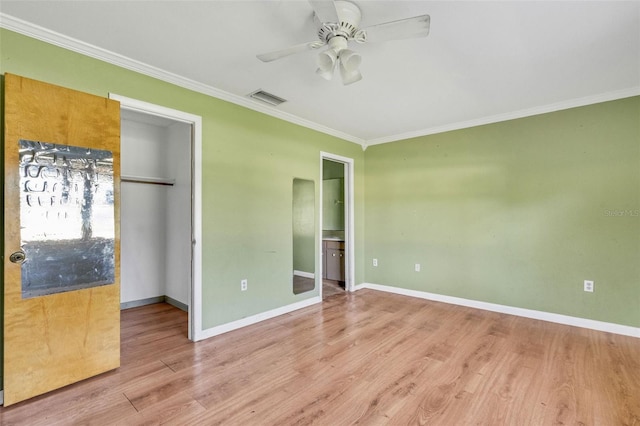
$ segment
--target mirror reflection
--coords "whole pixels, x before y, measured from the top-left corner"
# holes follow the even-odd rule
[[[114,211],[113,153],[110,151],[20,139],[19,143],[20,194],[20,238],[23,254],[21,268],[22,298],[28,298],[99,286],[113,283],[115,274],[114,235],[115,230]]]
[[[293,181],[293,293],[298,294],[316,289],[315,288],[315,185],[313,181],[304,179],[294,178]]]

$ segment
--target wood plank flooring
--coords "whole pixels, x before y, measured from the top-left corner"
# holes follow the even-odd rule
[[[122,311],[122,365],[119,369],[7,408],[0,408],[1,425],[115,424],[124,425],[170,424],[181,425],[350,425],[555,425],[640,425],[640,339],[610,334],[362,289],[354,294],[337,294],[317,305],[194,344],[187,340],[187,314],[164,303]]]
[[[340,284],[340,282],[332,280],[323,279],[323,292],[322,296],[324,300],[332,296],[337,295],[343,295],[345,292],[344,283]]]

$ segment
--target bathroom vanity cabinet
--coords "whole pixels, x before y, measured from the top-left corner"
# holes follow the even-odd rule
[[[344,241],[327,240],[323,240],[323,263],[324,261],[323,276],[324,279],[332,280],[344,282],[345,280],[345,256],[344,249],[345,245]]]

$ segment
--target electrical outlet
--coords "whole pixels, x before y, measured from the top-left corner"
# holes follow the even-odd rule
[[[242,281],[241,279],[241,291],[246,291],[248,287],[248,281],[247,279],[243,279]]]
[[[421,270],[421,265],[418,263],[416,263],[415,266],[415,270],[416,272],[420,272]]]
[[[594,290],[594,281],[588,280],[584,280],[584,291],[587,292],[593,292]]]
[[[378,260],[374,258],[373,261],[373,266],[376,267],[378,266]]]

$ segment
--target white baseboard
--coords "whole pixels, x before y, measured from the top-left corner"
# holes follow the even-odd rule
[[[295,270],[293,271],[293,275],[308,278],[315,279],[315,274],[313,273]]]
[[[308,299],[258,314],[228,323],[203,330],[197,335],[195,341],[202,340],[244,327],[275,317],[322,302],[321,297],[317,296]]]
[[[576,317],[503,305],[426,292],[370,283],[362,283],[355,287],[355,290],[368,289],[392,293],[446,303],[512,315],[562,324],[640,338],[640,328]]]
[[[123,310],[153,304],[166,302],[167,303],[186,312],[189,312],[188,305],[184,303],[165,295],[149,298],[123,302],[120,305],[120,309]]]

